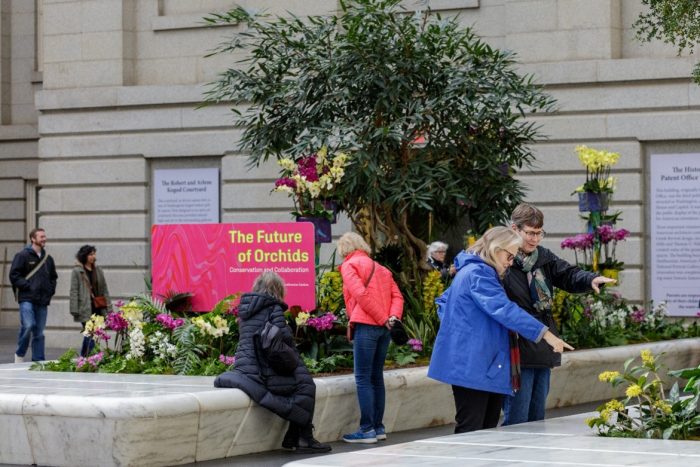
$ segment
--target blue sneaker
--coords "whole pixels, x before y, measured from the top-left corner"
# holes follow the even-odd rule
[[[387,438],[386,432],[384,427],[379,427],[381,428],[376,428],[375,431],[377,440],[386,440]]]
[[[354,433],[347,434],[342,437],[343,441],[350,443],[354,443],[371,444],[377,443],[377,435],[374,429],[364,432],[361,429]]]

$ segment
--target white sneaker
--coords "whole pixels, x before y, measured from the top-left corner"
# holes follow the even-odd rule
[[[14,356],[14,363],[23,363],[25,362],[25,358],[17,355],[16,353]]]

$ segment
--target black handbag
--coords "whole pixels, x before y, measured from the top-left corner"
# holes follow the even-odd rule
[[[406,344],[409,338],[407,333],[403,324],[399,319],[395,319],[391,324],[390,333],[392,341],[397,345],[402,345]]]
[[[280,375],[290,375],[294,373],[299,363],[299,358],[296,349],[286,342],[280,328],[268,321],[260,333],[259,338],[260,346],[263,357],[271,369]]]

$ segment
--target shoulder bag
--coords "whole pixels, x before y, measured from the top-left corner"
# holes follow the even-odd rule
[[[95,309],[99,310],[108,308],[107,300],[106,296],[95,296],[92,286],[89,281],[87,277],[87,272],[83,277],[90,292],[92,303]],[[97,275],[96,269],[95,274]]]

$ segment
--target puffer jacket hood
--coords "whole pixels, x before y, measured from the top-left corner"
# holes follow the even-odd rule
[[[261,311],[266,310],[273,305],[277,305],[281,307],[283,311],[286,311],[288,307],[286,303],[280,301],[270,295],[257,293],[247,293],[242,296],[239,305],[239,315],[242,319],[247,320],[254,316]]]

